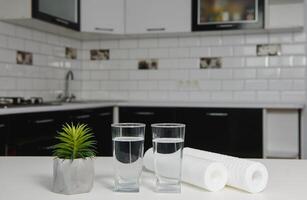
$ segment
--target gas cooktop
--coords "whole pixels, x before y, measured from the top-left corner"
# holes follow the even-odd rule
[[[33,97],[29,98],[19,97],[0,97],[0,108],[4,108],[21,107],[38,106],[57,105],[61,103],[49,102],[44,102],[44,101],[42,97]]]

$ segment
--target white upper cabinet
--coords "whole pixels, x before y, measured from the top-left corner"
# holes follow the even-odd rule
[[[108,33],[111,34],[124,34],[124,26],[125,0],[81,0],[81,31],[84,32]]]
[[[266,24],[265,28],[268,29],[292,29],[299,28],[303,29],[304,25],[304,10],[305,6],[304,4],[304,0],[266,0]]]
[[[129,34],[155,33],[161,33],[165,32],[169,33],[174,32],[191,32],[191,0],[126,0],[126,33]]]

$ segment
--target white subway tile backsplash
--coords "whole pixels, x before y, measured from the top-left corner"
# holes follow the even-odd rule
[[[163,91],[167,90],[168,91],[172,91],[176,90],[177,86],[176,82],[175,81],[163,80],[162,81],[158,81],[158,89]]]
[[[211,100],[214,101],[218,101],[223,102],[232,101],[233,99],[233,93],[231,92],[225,91],[222,91],[218,92],[212,92],[211,96]]]
[[[285,55],[301,55],[305,54],[305,45],[303,44],[286,44],[282,46],[282,54]]]
[[[4,48],[8,46],[8,40],[7,36],[3,35],[0,35],[0,47],[4,47]]]
[[[7,35],[11,36],[11,37],[15,36],[15,30],[16,26],[3,22],[0,22],[0,34]]]
[[[269,42],[272,43],[290,43],[294,40],[293,39],[292,33],[273,33],[269,34]]]
[[[169,78],[169,71],[167,70],[152,70],[148,71],[148,79],[151,80],[168,80]]]
[[[132,59],[144,59],[148,58],[149,54],[148,53],[148,49],[144,49],[138,48],[136,49],[131,49],[129,52],[129,58]]]
[[[266,80],[246,80],[245,83],[245,89],[248,90],[266,90],[268,87],[268,81]]]
[[[223,57],[222,66],[225,67],[229,67],[233,68],[240,67],[244,67],[245,65],[245,59],[241,57],[225,57],[224,59]]]
[[[103,40],[99,42],[99,48],[104,49],[112,49],[119,48],[119,40]]]
[[[256,92],[252,91],[235,91],[233,95],[234,102],[235,101],[244,102],[248,102],[255,101],[256,97]]]
[[[294,80],[293,83],[292,89],[298,91],[304,91],[306,88],[304,79],[300,79],[302,80]]]
[[[301,102],[305,101],[305,92],[303,91],[285,91],[281,92],[281,101],[286,102]]]
[[[243,56],[241,57],[248,56],[256,56],[257,52],[256,50],[256,46],[235,46],[234,49],[234,55],[237,56]]]
[[[158,82],[156,81],[139,81],[138,84],[138,88],[141,90],[154,90],[158,89]]]
[[[158,39],[156,38],[152,38],[150,39],[140,39],[139,42],[139,47],[142,48],[153,48],[158,47]]]
[[[190,49],[190,56],[193,57],[207,57],[211,56],[210,49],[211,48],[205,47],[194,47]]]
[[[135,70],[131,71],[133,70],[129,71],[129,80],[147,80],[148,78],[148,70],[137,70],[133,71]]]
[[[284,56],[282,57],[278,56],[274,56],[276,57],[271,57],[267,58],[269,59],[269,66],[274,67],[292,66],[293,64],[293,56]]]
[[[305,68],[285,68],[281,69],[281,78],[291,79],[300,78],[304,78],[305,76]]]
[[[158,46],[160,47],[164,47],[168,48],[177,47],[179,46],[179,39],[175,37],[173,38],[159,38],[158,41]]]
[[[257,101],[264,102],[276,102],[280,101],[280,92],[276,91],[258,91],[257,94],[257,98],[256,96]]]
[[[211,94],[209,92],[205,91],[193,91],[191,92],[190,93],[190,101],[205,101],[209,102],[211,97]]]
[[[261,79],[265,79],[280,78],[280,68],[266,68],[264,69],[257,69],[257,78]]]
[[[269,42],[268,35],[266,34],[254,34],[256,35],[251,34],[247,34],[245,38],[246,39],[246,43],[249,44],[264,44]]]
[[[129,51],[125,49],[111,49],[110,52],[110,59],[128,59],[129,57]]]
[[[272,90],[291,90],[292,88],[292,80],[270,80],[269,83],[269,89]]]
[[[268,67],[269,65],[269,57],[247,57],[246,60],[246,66],[249,67]]]
[[[9,49],[18,50],[24,50],[25,46],[25,41],[22,39],[18,38],[8,37],[8,47]]]
[[[220,36],[203,36],[200,38],[201,44],[201,46],[217,46],[222,44],[222,37]]]
[[[0,49],[0,62],[11,63],[16,63],[16,51],[5,49]]]
[[[59,91],[64,89],[64,78],[68,69],[72,69],[76,75],[71,88],[75,94],[86,99],[158,100],[173,101],[194,101],[223,102],[227,101],[242,102],[305,102],[305,81],[306,53],[305,48],[306,34],[297,32],[293,33],[277,33],[243,34],[231,35],[219,33],[215,35],[171,36],[167,38],[155,36],[149,38],[100,40],[94,41],[81,41],[42,32],[0,22],[0,95],[37,96],[41,95],[47,99],[54,100]],[[274,57],[257,57],[255,48],[259,44],[280,44],[282,48],[282,55]],[[16,65],[16,50],[24,50],[33,53],[33,66],[23,65]],[[220,57],[222,61],[222,67],[218,69],[200,69],[200,58]],[[90,49],[110,49],[110,60],[96,61],[90,61]],[[158,70],[138,70],[138,62],[144,59],[157,59],[158,65]],[[78,55],[76,60],[65,59],[65,47],[77,48]]]
[[[233,54],[233,48],[231,47],[212,47],[211,50],[211,56],[214,57],[221,57],[232,56]]]
[[[128,71],[110,71],[109,74],[109,79],[112,80],[127,80],[129,79],[129,75]]]
[[[226,81],[222,81],[222,90],[243,90],[244,88],[244,81],[240,80],[241,81],[235,80],[224,80]]]
[[[255,79],[256,77],[256,69],[234,69],[233,72],[233,78],[236,79]]]
[[[154,48],[147,50],[149,51],[148,54],[150,58],[168,58],[169,56],[169,49],[167,48]]]
[[[200,46],[200,38],[198,37],[181,37],[183,38],[179,38],[179,46],[182,47],[193,47]]]
[[[295,32],[297,33],[293,33],[294,41],[295,42],[306,42],[306,32]]]
[[[239,45],[244,44],[245,40],[245,36],[243,35],[225,35],[223,36],[222,37],[222,44],[225,45]]]
[[[221,79],[219,80],[228,79],[232,79],[233,73],[233,71],[229,69],[213,69],[209,71],[209,78],[212,79]]]
[[[136,81],[120,81],[119,84],[119,89],[122,90],[136,90],[138,87],[138,82]]]
[[[126,40],[128,39],[121,39],[123,40],[119,40],[119,47],[122,48],[137,48],[138,46],[138,40],[136,39],[132,39]]]
[[[306,66],[306,56],[293,56],[293,65],[298,67],[299,66]]]
[[[187,70],[174,70],[170,72],[169,75],[169,76],[171,80],[185,80],[189,79],[189,71]]]
[[[212,80],[205,80],[203,81],[199,81],[199,87],[201,90],[212,91],[218,91],[222,89],[222,81]]]
[[[31,41],[32,37],[32,30],[30,29],[19,26],[16,26],[15,29],[15,36],[19,38],[30,39]]]
[[[172,58],[186,58],[190,56],[190,49],[188,48],[173,48],[169,49],[169,56]]]

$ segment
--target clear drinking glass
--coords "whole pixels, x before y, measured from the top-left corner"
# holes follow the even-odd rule
[[[142,170],[143,160],[144,142],[145,128],[145,124],[137,123],[120,123],[116,124],[111,124],[112,129],[113,151],[113,155],[115,175],[114,178],[115,186],[114,190],[118,192],[139,192],[139,183],[140,177]]]
[[[185,124],[165,123],[161,123],[159,124],[152,124],[153,147],[154,159],[154,168],[156,179],[156,192],[169,193],[181,193],[181,175],[182,157],[182,153],[184,145],[185,129]]]

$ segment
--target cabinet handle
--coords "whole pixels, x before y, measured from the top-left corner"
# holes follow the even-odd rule
[[[0,124],[0,128],[4,128],[5,126],[5,124]]]
[[[36,124],[44,124],[54,122],[54,119],[45,119],[43,120],[37,120],[33,122]]]
[[[104,113],[100,113],[97,115],[102,116],[108,116],[112,114],[110,112],[106,112]]]
[[[55,20],[60,23],[62,23],[66,25],[68,25],[70,23],[62,19],[56,18]]]
[[[77,116],[74,118],[79,119],[87,119],[91,117],[90,115],[79,115],[81,116]]]
[[[226,113],[206,113],[207,116],[216,117],[226,117],[230,114]]]
[[[223,25],[218,25],[218,27],[223,28],[230,28],[234,26],[235,25],[229,24],[221,24]]]
[[[167,29],[163,28],[147,28],[147,31],[150,32],[160,31],[164,31]]]
[[[153,112],[135,112],[136,115],[147,116],[152,116],[156,114]]]
[[[97,31],[101,31],[112,32],[115,30],[112,28],[105,28],[95,27],[96,32]]]

